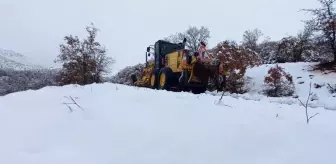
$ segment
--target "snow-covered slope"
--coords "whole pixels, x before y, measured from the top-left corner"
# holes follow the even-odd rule
[[[44,67],[31,63],[28,58],[27,58],[23,55],[19,53],[9,50],[0,49],[0,68],[3,69],[13,69],[17,70],[36,69],[41,69]]]
[[[267,74],[267,72],[270,68],[275,66],[275,64],[271,64],[263,65],[256,67],[247,70],[246,76],[251,77],[250,83],[248,84],[249,92],[245,94],[224,94],[226,95],[230,95],[234,97],[239,97],[244,99],[261,101],[281,103],[288,104],[299,104],[300,102],[294,97],[297,96],[303,101],[306,101],[309,94],[310,81],[312,83],[313,101],[309,101],[309,105],[312,107],[323,107],[330,110],[336,110],[336,94],[329,93],[328,88],[328,83],[332,85],[336,85],[336,73],[331,73],[325,74],[318,71],[312,71],[313,66],[318,63],[283,63],[278,65],[283,67],[285,71],[289,73],[293,76],[293,80],[295,84],[295,94],[293,97],[289,97],[271,98],[263,95],[262,92],[264,82],[264,78]],[[319,88],[315,88],[313,84],[318,84],[322,86]],[[210,93],[214,95],[219,95],[216,93]]]
[[[309,126],[305,122],[305,112],[303,107],[295,104],[291,105],[236,99],[230,96],[224,97],[221,104],[217,102],[220,97],[205,94],[201,95],[195,95],[187,93],[177,93],[130,87],[113,84],[96,84],[81,87],[71,85],[63,87],[47,87],[37,91],[28,91],[10,94],[0,98],[0,163],[13,164],[107,164],[115,163],[122,164],[224,164],[334,164],[336,160],[334,156],[336,144],[336,113],[322,108],[309,109],[309,114],[321,113],[313,118]],[[81,108],[75,105],[66,96],[72,96]]]

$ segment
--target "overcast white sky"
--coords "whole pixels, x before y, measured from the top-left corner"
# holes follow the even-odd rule
[[[9,49],[23,54],[46,66],[52,64],[58,52],[58,45],[63,42],[63,36],[71,34],[82,37],[86,35],[85,28],[91,21],[101,30],[98,40],[109,49],[108,54],[118,60],[113,68],[118,69],[144,61],[145,48],[156,41],[173,33],[183,31],[191,25],[199,26],[203,25],[209,28],[211,37],[208,45],[213,48],[218,42],[228,39],[241,40],[243,32],[248,29],[258,28],[273,39],[278,39],[289,34],[295,34],[303,28],[302,20],[310,17],[303,12],[298,12],[302,8],[313,8],[318,6],[317,0],[218,0],[125,0],[11,0],[0,0],[0,48]]]

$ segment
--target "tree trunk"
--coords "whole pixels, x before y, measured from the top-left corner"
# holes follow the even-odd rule
[[[83,70],[83,76],[82,74],[83,78],[83,84],[84,82],[83,86],[84,85],[88,84],[87,71],[88,73],[87,64],[87,60],[85,55],[83,55],[83,64],[82,62]]]
[[[332,50],[334,57],[333,62],[336,63],[336,48],[333,43],[332,45],[331,48],[332,46]]]
[[[333,62],[336,63],[336,53],[335,40],[336,38],[331,38],[333,39],[329,40],[331,49],[334,56]],[[335,33],[334,35],[336,35]]]

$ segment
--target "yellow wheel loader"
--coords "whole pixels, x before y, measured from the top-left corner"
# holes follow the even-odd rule
[[[197,52],[192,51],[185,48],[186,39],[184,39],[182,43],[175,44],[163,40],[159,40],[152,46],[147,47],[146,56],[146,66],[143,71],[141,76],[138,80],[133,74],[131,77],[135,86],[162,90],[181,91],[191,91],[194,93],[204,93],[206,90],[208,85],[209,79],[215,80],[217,90],[221,90],[225,84],[225,75],[221,63],[217,64],[212,64],[209,62],[202,60],[204,56],[207,56],[207,52],[205,49],[205,44],[202,43],[199,51]],[[149,56],[154,56],[154,60],[151,62],[147,61]],[[154,49],[154,53],[150,51]]]

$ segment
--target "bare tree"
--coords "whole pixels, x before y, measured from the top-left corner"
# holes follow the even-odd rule
[[[60,45],[60,53],[57,60],[55,62],[63,63],[63,68],[57,78],[57,80],[61,85],[70,84],[79,84],[83,85],[93,83],[98,83],[102,82],[102,73],[108,72],[110,64],[114,63],[114,59],[106,56],[107,49],[100,44],[96,40],[98,29],[92,24],[86,28],[88,35],[84,41],[80,41],[78,37],[70,35],[65,37],[64,39],[67,43]]]
[[[210,37],[210,33],[209,29],[203,26],[199,28],[198,28],[194,26],[190,26],[185,32],[179,33],[174,34],[169,36],[163,39],[165,40],[173,43],[177,43],[182,42],[185,37],[187,39],[186,46],[193,51],[198,51],[198,49],[200,45],[201,42],[204,42],[206,45]]]
[[[304,22],[309,26],[311,26],[313,31],[315,32],[319,32],[328,43],[330,50],[334,57],[334,58],[333,62],[336,63],[336,26],[335,15],[336,17],[335,11],[334,4],[336,0],[318,0],[319,3],[320,1],[321,6],[320,8],[312,9],[303,9],[303,11],[310,12],[313,16],[314,17],[310,20]]]
[[[183,40],[179,39],[179,37],[180,33],[177,33],[173,34],[169,36],[164,38],[163,40],[168,41],[172,43],[180,43],[184,40],[182,39]]]
[[[310,121],[313,117],[314,117],[320,113],[315,113],[314,115],[310,116],[309,117],[308,110],[308,103],[310,99],[310,96],[314,95],[313,94],[311,91],[311,81],[310,83],[309,94],[305,104],[299,99],[298,99],[302,106],[305,107],[306,121],[308,125]]]
[[[245,31],[243,35],[243,38],[242,45],[248,48],[249,48],[254,51],[258,52],[258,45],[257,43],[260,37],[264,35],[263,34],[261,30],[257,28],[256,29],[250,30]]]

